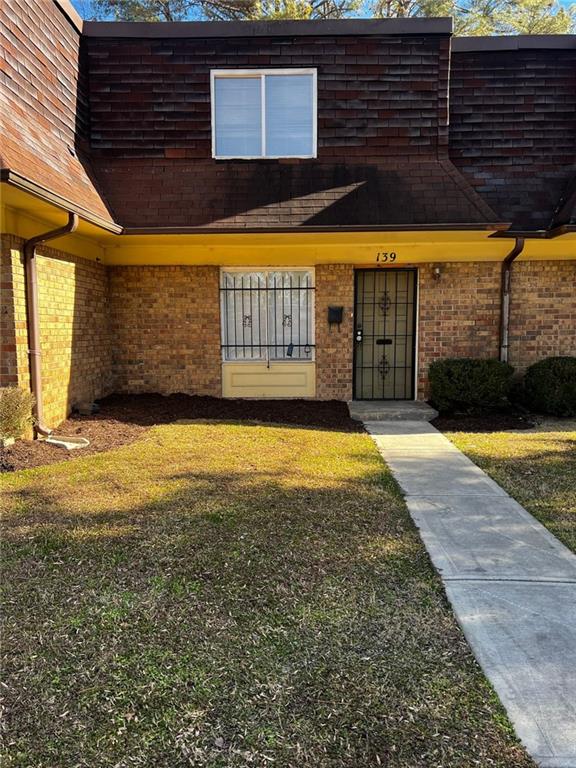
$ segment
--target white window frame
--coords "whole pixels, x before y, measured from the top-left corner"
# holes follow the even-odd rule
[[[211,119],[212,149],[212,158],[220,160],[231,160],[236,159],[253,160],[276,159],[308,159],[317,157],[317,68],[292,68],[290,69],[273,69],[211,70],[210,75]],[[272,155],[266,154],[266,125],[265,102],[265,75],[307,75],[312,76],[312,154],[300,155],[289,154],[285,155]],[[224,77],[231,79],[251,77],[260,80],[261,84],[261,143],[263,151],[262,155],[216,155],[215,86],[215,79]]]
[[[266,364],[269,368],[271,364],[290,365],[306,363],[315,363],[316,357],[316,280],[315,267],[303,266],[285,267],[267,266],[237,267],[220,267],[219,291],[222,286],[224,273],[248,273],[261,272],[266,274],[266,286],[268,286],[268,273],[273,272],[293,272],[298,271],[310,273],[311,281],[311,333],[312,342],[311,357],[307,359],[298,359],[282,358],[274,359],[270,357],[268,344],[269,332],[268,324],[269,320],[268,305],[267,305],[264,331],[266,352],[263,357],[257,358],[234,360],[226,360],[224,346],[226,342],[225,321],[225,309],[222,295],[220,299],[220,316],[221,356],[222,364],[231,365]]]

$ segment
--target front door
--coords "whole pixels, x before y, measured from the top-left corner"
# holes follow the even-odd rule
[[[389,268],[356,270],[355,278],[354,400],[405,400],[414,398],[415,338],[416,326],[416,270]]]

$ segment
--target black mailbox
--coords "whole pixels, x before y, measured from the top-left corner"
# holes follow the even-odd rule
[[[341,324],[343,321],[343,306],[329,306],[328,311],[328,322],[330,325],[335,324]]]

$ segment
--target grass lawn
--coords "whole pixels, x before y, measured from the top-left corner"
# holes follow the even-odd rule
[[[503,710],[477,667],[452,615],[395,484],[367,435],[247,424],[197,423],[156,427],[135,444],[113,451],[4,476],[4,671],[7,717],[5,768],[76,768],[281,767],[526,768],[533,765],[516,741]]]
[[[576,422],[551,421],[530,431],[491,433],[448,433],[447,437],[493,478],[569,548],[576,552]]]

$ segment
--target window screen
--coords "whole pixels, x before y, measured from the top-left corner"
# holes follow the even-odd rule
[[[213,72],[212,97],[213,143],[213,155],[218,158],[313,157],[316,153],[316,135],[315,71],[296,71],[286,72],[271,71],[237,72]]]

